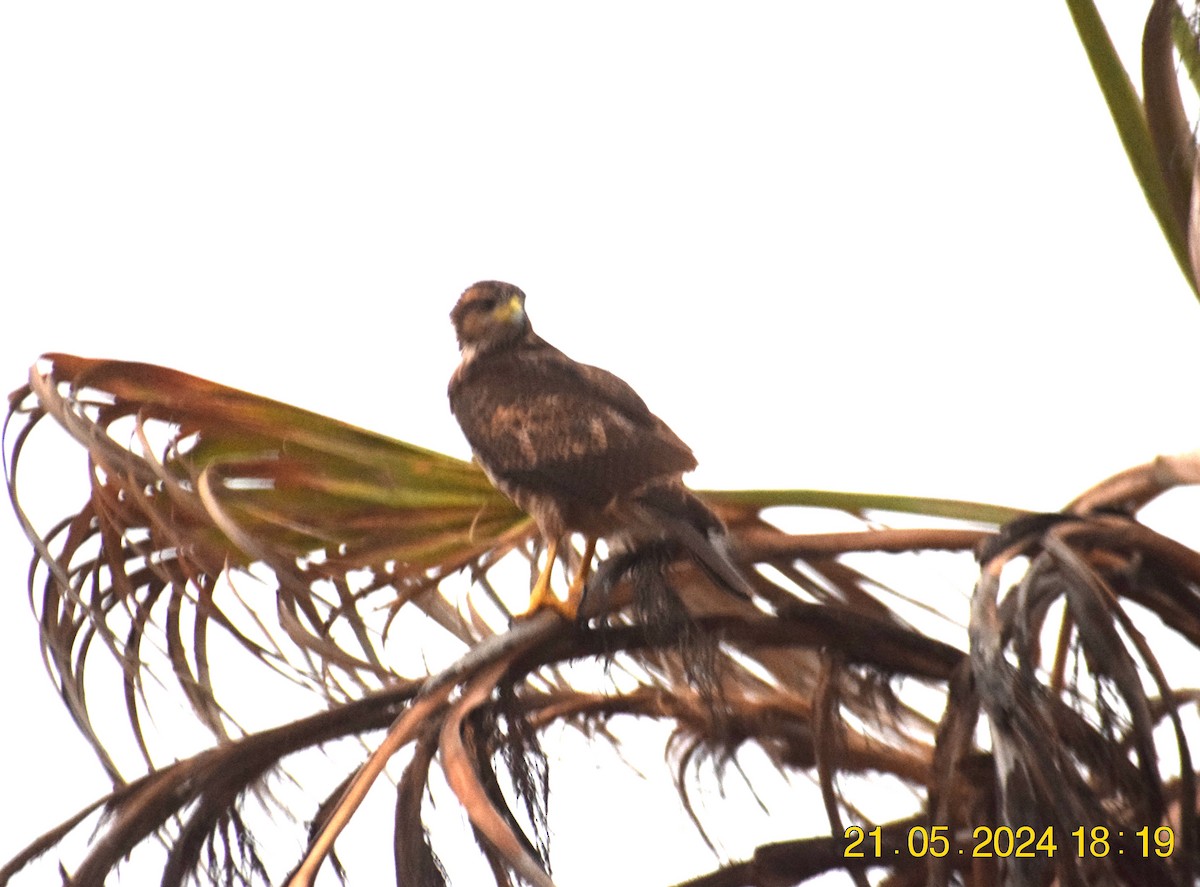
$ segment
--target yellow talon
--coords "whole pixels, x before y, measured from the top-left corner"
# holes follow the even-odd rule
[[[528,607],[519,617],[531,616],[539,610],[545,608],[553,609],[566,619],[572,622],[576,619],[582,600],[585,587],[591,571],[591,562],[594,556],[596,543],[595,538],[587,538],[581,566],[571,581],[565,601],[559,599],[552,593],[550,580],[557,551],[557,539],[551,540],[547,543],[545,565],[540,572],[530,595]]]
[[[531,616],[544,606],[552,606],[557,600],[550,590],[550,581],[557,552],[557,539],[551,539],[547,544],[545,565],[539,574],[531,593],[527,609],[518,617]]]
[[[582,601],[587,581],[590,576],[592,561],[595,553],[596,539],[589,536],[586,540],[581,564],[569,587],[566,601],[562,603],[559,612],[571,621],[576,620]]]

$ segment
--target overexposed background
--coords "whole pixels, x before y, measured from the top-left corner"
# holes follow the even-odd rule
[[[815,487],[947,496],[1052,510],[1102,477],[1141,460],[1200,445],[1195,404],[1200,312],[1173,261],[1128,166],[1064,5],[1031,0],[999,6],[945,1],[919,4],[445,4],[6,4],[0,12],[0,387],[16,389],[39,354],[50,350],[162,363],[464,457],[468,455],[443,393],[457,356],[447,314],[460,290],[478,278],[505,278],[524,288],[537,331],[576,358],[608,367],[632,383],[699,455],[694,487]],[[0,807],[0,859],[105,790],[105,780],[43,677],[24,585],[29,547],[6,507],[0,525],[0,666],[27,679],[7,685],[5,759],[28,764],[0,772],[0,793],[23,800]],[[86,462],[67,447],[46,487],[45,524],[82,501]],[[1101,5],[1131,64],[1145,8],[1122,0]],[[605,883],[594,859],[573,869],[563,860],[564,883]]]

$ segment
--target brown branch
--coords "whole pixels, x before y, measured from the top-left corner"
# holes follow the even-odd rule
[[[507,669],[513,659],[530,648],[545,641],[562,630],[564,623],[555,613],[544,611],[529,619],[518,622],[507,632],[484,640],[447,669],[428,679],[410,705],[395,721],[384,738],[350,783],[343,798],[331,812],[329,819],[311,842],[304,859],[288,881],[288,887],[311,887],[321,865],[331,851],[334,841],[345,827],[392,756],[401,748],[418,736],[425,725],[438,718],[455,686],[479,673],[490,673],[495,668]]]
[[[819,874],[837,869],[859,872],[884,866],[891,868],[901,864],[915,865],[924,870],[926,859],[913,857],[908,844],[910,829],[929,825],[923,816],[896,821],[880,827],[880,854],[876,856],[870,838],[861,845],[861,857],[847,858],[846,853],[850,840],[843,835],[825,835],[764,844],[757,847],[749,860],[724,866],[714,871],[680,883],[675,887],[775,887],[800,883]]]
[[[902,529],[871,529],[855,532],[810,534],[785,534],[771,528],[759,526],[738,531],[735,548],[736,557],[743,563],[756,563],[782,559],[797,559],[860,552],[904,552],[920,550],[969,551],[991,535],[993,531],[950,528]]]
[[[448,782],[473,824],[521,877],[537,887],[554,887],[554,883],[540,865],[529,854],[506,820],[494,807],[473,766],[463,744],[462,729],[463,720],[489,698],[515,658],[521,652],[518,648],[504,658],[497,661],[467,684],[461,696],[444,719],[439,742],[442,765]]]
[[[1190,453],[1160,456],[1149,462],[1120,472],[1093,487],[1070,503],[1064,510],[1076,514],[1089,514],[1097,511],[1112,510],[1134,513],[1163,493],[1175,487],[1200,483],[1200,450]]]

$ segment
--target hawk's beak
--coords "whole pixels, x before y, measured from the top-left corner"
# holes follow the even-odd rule
[[[523,306],[519,296],[513,296],[509,301],[496,307],[495,314],[500,321],[504,322],[510,322],[522,316],[523,312]]]

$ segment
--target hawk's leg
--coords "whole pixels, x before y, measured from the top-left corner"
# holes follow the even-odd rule
[[[575,621],[582,600],[585,587],[591,572],[591,564],[594,557],[597,539],[587,536],[581,563],[569,586],[566,601],[561,600],[554,595],[550,585],[550,579],[557,554],[558,539],[551,539],[547,544],[545,566],[541,571],[531,592],[529,604],[522,616],[529,616],[543,608],[553,609],[570,621]]]
[[[530,595],[529,603],[525,612],[519,615],[526,616],[531,615],[544,606],[551,606],[558,609],[556,605],[560,603],[550,590],[550,581],[557,553],[558,538],[552,538],[547,541],[545,566],[540,572]]]
[[[582,601],[586,585],[591,573],[591,565],[594,558],[597,539],[588,535],[585,541],[585,545],[580,565],[569,587],[566,600],[558,610],[567,618],[573,621],[577,616]]]

